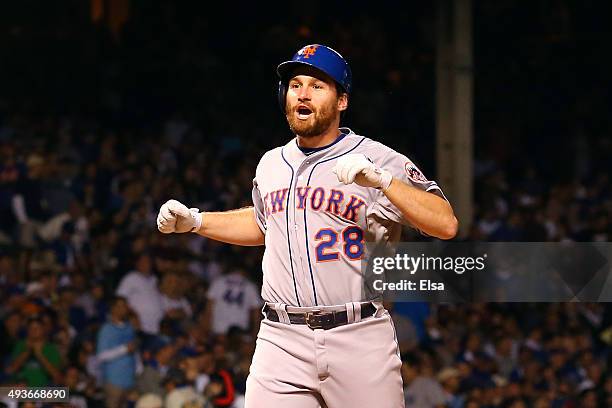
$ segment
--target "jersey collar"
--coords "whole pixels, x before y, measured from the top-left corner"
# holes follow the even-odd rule
[[[355,133],[349,128],[347,127],[339,127],[339,134],[337,138],[331,143],[327,145],[321,147],[315,148],[306,148],[298,146],[297,141],[297,136],[288,143],[289,145],[293,144],[293,148],[294,146],[296,151],[297,150],[302,153],[303,156],[308,156],[314,153],[329,149],[335,146],[347,136]]]
[[[337,143],[341,140],[347,135],[343,133],[340,133],[335,140],[331,143],[327,145],[320,147],[315,148],[301,147],[298,144],[298,149],[307,156],[313,153],[327,149],[331,147]],[[298,138],[294,139],[297,145],[297,139]]]
[[[317,160],[328,155],[332,156],[346,149],[347,143],[354,138],[351,137],[357,135],[349,128],[344,127],[339,128],[340,134],[335,141],[328,145],[318,148],[308,150],[310,151],[304,152],[297,144],[297,137],[288,142],[283,148],[285,158],[292,163],[300,162],[308,157],[308,160]]]

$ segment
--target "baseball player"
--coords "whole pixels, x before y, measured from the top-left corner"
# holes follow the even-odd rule
[[[364,298],[361,264],[365,257],[365,242],[393,242],[399,239],[402,224],[411,225],[427,235],[445,239],[455,237],[458,224],[451,207],[436,183],[427,179],[407,157],[380,143],[339,126],[342,113],[347,109],[351,90],[351,71],[343,56],[327,46],[315,44],[303,47],[288,61],[278,65],[280,106],[295,137],[286,144],[269,151],[260,159],[253,182],[253,207],[224,212],[202,212],[171,199],[160,207],[157,223],[162,233],[194,232],[209,238],[237,245],[264,245],[262,297],[265,305],[246,390],[246,408],[373,408],[404,407],[398,350],[391,318],[378,298]]]

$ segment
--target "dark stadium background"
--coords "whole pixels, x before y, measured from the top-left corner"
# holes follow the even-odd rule
[[[97,338],[116,287],[139,253],[151,253],[159,280],[169,273],[181,278],[172,295],[188,300],[194,316],[166,319],[161,338],[140,344],[137,352],[146,366],[161,347],[170,343],[177,376],[191,362],[205,378],[215,378],[220,369],[230,371],[238,394],[242,393],[254,339],[248,330],[213,337],[202,324],[207,292],[215,271],[246,270],[254,283],[260,284],[260,248],[238,249],[202,240],[161,236],[154,227],[157,210],[166,199],[174,198],[209,211],[249,206],[253,171],[262,153],[292,137],[277,106],[275,67],[306,43],[325,43],[340,51],[351,63],[355,89],[345,123],[356,132],[381,141],[415,159],[427,176],[436,177],[436,2],[248,2],[214,6],[207,2],[137,0],[47,1],[21,0],[0,4],[0,297],[0,353],[2,367],[0,383],[12,384],[17,378],[6,370],[14,359],[14,351],[32,317],[43,320],[46,338],[60,350],[62,374],[47,384],[67,385],[91,407],[103,406],[104,391],[91,369]],[[514,241],[609,241],[612,237],[611,52],[605,3],[568,0],[472,1],[473,70],[473,221],[457,240]],[[392,313],[399,323],[407,384],[419,375],[444,386],[456,407],[612,407],[611,318],[609,303],[512,304],[398,305]],[[22,195],[29,220],[20,220],[12,205],[15,195]],[[57,226],[43,238],[34,231],[53,220]],[[91,314],[82,310],[83,296],[96,303]],[[420,239],[406,230],[406,238]]]

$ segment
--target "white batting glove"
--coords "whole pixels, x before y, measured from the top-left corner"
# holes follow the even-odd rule
[[[369,160],[364,154],[349,154],[338,158],[335,166],[332,171],[337,175],[339,181],[347,185],[354,182],[361,186],[381,189],[384,191],[389,188],[393,177],[389,171],[382,169]]]
[[[201,216],[198,208],[189,208],[177,200],[172,199],[164,203],[160,208],[157,219],[157,224],[159,231],[166,234],[173,233],[182,233],[194,231],[198,231],[201,227],[202,223],[202,216]]]

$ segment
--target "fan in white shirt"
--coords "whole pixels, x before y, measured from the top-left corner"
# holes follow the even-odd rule
[[[258,325],[261,313],[260,312],[263,303],[256,285],[247,278],[247,272],[241,268],[235,268],[229,273],[221,276],[213,280],[207,294],[207,304],[205,312],[206,327],[211,328],[213,334],[226,334],[229,329],[233,326],[238,327],[245,331],[251,330]]]
[[[152,262],[150,254],[145,251],[137,255],[135,263],[135,269],[123,277],[118,286],[116,294],[126,298],[131,308],[137,315],[140,322],[141,330],[148,334],[158,334],[160,322],[164,314],[162,307],[162,298],[157,286],[157,279],[152,272]]]

